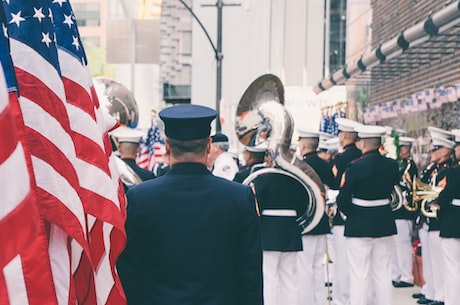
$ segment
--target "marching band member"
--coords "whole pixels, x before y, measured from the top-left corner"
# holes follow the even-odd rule
[[[349,305],[349,286],[348,259],[345,250],[345,246],[344,227],[345,221],[339,209],[338,208],[333,219],[332,235],[333,245],[332,257],[334,273],[333,284],[333,300],[336,305]],[[332,161],[333,182],[331,188],[338,191],[341,177],[352,161],[358,158],[362,155],[361,151],[356,147],[357,135],[354,128],[360,125],[358,122],[343,118],[337,118],[336,122],[338,125],[338,145],[342,148],[341,152],[336,154]]]
[[[437,202],[440,207],[439,213],[440,223],[440,233],[442,250],[445,266],[445,305],[451,305],[458,304],[460,297],[460,262],[459,258],[460,254],[460,226],[458,225],[460,217],[460,168],[458,162],[454,167],[449,170],[446,177],[446,184],[445,188],[439,195]],[[457,160],[460,160],[460,130],[451,130],[455,138],[455,155]]]
[[[302,250],[301,229],[296,220],[305,210],[307,195],[303,186],[295,180],[286,175],[271,173],[263,173],[251,181],[261,215],[263,250],[264,305],[275,305],[296,304],[298,289],[297,260],[297,253]]]
[[[263,168],[267,150],[267,144],[263,143],[256,146],[245,146],[243,153],[246,157],[246,165],[242,168],[240,170],[234,177],[233,181],[242,183],[250,174],[259,168]]]
[[[392,261],[392,278],[393,286],[398,288],[405,287],[414,287],[414,278],[412,270],[412,238],[413,224],[416,214],[408,210],[404,206],[393,212],[395,219],[397,229],[397,233],[394,238]],[[411,191],[405,183],[405,180],[413,181],[413,177],[417,176],[418,170],[416,165],[411,156],[411,150],[412,144],[416,139],[408,137],[399,137],[399,157],[401,161],[400,180],[400,186],[405,196],[404,201],[404,205],[409,203],[406,201],[412,200]]]
[[[391,281],[391,251],[393,236],[396,232],[396,227],[389,200],[395,185],[399,184],[399,169],[396,161],[382,156],[379,151],[382,136],[386,133],[386,128],[379,126],[363,126],[355,128],[359,136],[358,147],[363,153],[362,157],[352,162],[348,168],[342,176],[337,203],[339,207],[347,217],[345,225],[346,247],[349,263],[350,289],[350,305],[367,305],[372,293],[375,293],[375,305],[391,305],[393,301]]]
[[[302,235],[303,251],[298,254],[299,293],[298,304],[315,305],[320,305],[324,304],[325,297],[324,286],[324,275],[323,260],[326,248],[326,236],[330,232],[329,219],[326,213],[324,213],[318,225],[309,232]],[[319,157],[317,151],[320,134],[316,131],[299,130],[299,148],[304,160],[318,175],[323,183],[327,186],[332,185],[332,176],[331,167],[329,163]]]
[[[445,282],[444,273],[444,263],[442,259],[443,255],[441,249],[441,239],[439,235],[440,225],[439,220],[435,218],[427,218],[428,228],[428,248],[431,267],[427,269],[429,273],[431,268],[431,275],[434,296],[432,300],[427,296],[418,300],[418,304],[442,305],[444,300],[444,286]],[[444,188],[447,174],[452,165],[452,155],[455,143],[451,140],[453,136],[450,132],[434,127],[427,127],[432,141],[431,161],[436,163],[436,168],[431,176],[430,183],[436,187]]]

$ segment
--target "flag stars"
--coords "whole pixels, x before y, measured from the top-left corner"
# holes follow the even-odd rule
[[[70,30],[70,28],[71,28],[74,23],[72,19],[72,15],[67,16],[67,15],[64,14],[65,21],[64,19],[63,23],[68,25]]]
[[[41,23],[42,19],[46,17],[43,13],[41,8],[38,9],[34,8],[35,14],[34,13],[33,17],[38,19],[39,23]]]
[[[11,13],[12,18],[9,23],[10,24],[15,23],[19,28],[20,26],[20,22],[25,21],[25,20],[26,19],[21,16],[22,12],[23,11],[19,11],[17,14]]]
[[[6,25],[2,23],[3,33],[5,38],[8,38],[8,33]]]
[[[80,46],[78,39],[78,37],[73,36],[72,35],[73,39],[72,45],[74,45],[77,51],[79,50]]]
[[[52,4],[53,3],[57,3],[61,6],[59,7],[62,7],[62,5],[64,2],[68,2],[65,0],[53,0]]]
[[[52,44],[52,41],[49,36],[49,33],[43,33],[42,31],[42,38],[41,42],[45,43],[47,46],[48,48],[51,42]]]

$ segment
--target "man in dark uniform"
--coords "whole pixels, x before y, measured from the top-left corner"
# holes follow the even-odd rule
[[[303,251],[299,253],[298,258],[299,288],[299,295],[297,304],[319,305],[323,305],[326,299],[324,287],[324,271],[323,262],[326,249],[326,240],[327,236],[330,232],[329,217],[324,213],[318,225],[309,232],[302,235]],[[299,148],[304,160],[318,175],[327,189],[331,185],[333,179],[330,164],[318,156],[317,150],[319,142],[320,133],[318,131],[298,130],[299,140]]]
[[[458,304],[460,297],[460,243],[460,228],[459,224],[460,218],[460,168],[458,163],[448,171],[446,178],[446,184],[444,189],[440,194],[437,201],[440,207],[439,213],[440,225],[440,233],[442,249],[445,266],[445,294],[444,305],[451,305]],[[454,135],[455,145],[455,152],[456,160],[460,161],[460,129],[455,129],[451,131]]]
[[[251,182],[255,192],[261,215],[263,242],[263,266],[264,288],[264,305],[275,305],[296,304],[298,289],[297,262],[297,253],[302,250],[301,228],[295,220],[305,212],[308,201],[308,194],[303,186],[296,180],[287,175],[269,172],[258,175]]]
[[[416,216],[416,210],[410,211],[403,206],[412,201],[411,188],[413,178],[417,176],[418,170],[416,165],[411,156],[411,150],[412,144],[416,139],[402,136],[399,139],[399,157],[401,161],[400,172],[400,186],[403,193],[405,202],[401,208],[393,212],[397,228],[397,234],[395,235],[394,242],[392,260],[392,278],[393,286],[399,288],[414,286],[414,278],[412,270],[413,261],[412,254],[412,243],[413,223]]]
[[[345,249],[344,226],[345,222],[343,214],[336,208],[335,215],[333,218],[332,237],[333,251],[331,251],[333,264],[333,295],[334,303],[338,305],[349,305],[349,288],[348,265],[348,261]],[[338,144],[343,150],[336,154],[332,161],[333,182],[330,188],[336,191],[333,197],[331,192],[328,196],[330,201],[335,202],[335,198],[340,184],[341,177],[352,161],[358,158],[362,155],[361,151],[356,147],[357,135],[354,129],[360,123],[344,118],[337,118],[336,122],[338,126]]]
[[[135,130],[124,126],[120,127],[112,132],[111,136],[115,137],[118,151],[122,160],[137,174],[142,181],[146,181],[154,178],[153,173],[138,166],[136,162],[136,158],[139,150],[139,144],[143,134],[141,131]],[[128,186],[124,184],[125,193],[128,188]]]
[[[396,234],[396,227],[389,200],[395,185],[399,184],[399,169],[397,161],[382,156],[379,151],[382,136],[386,133],[386,128],[379,126],[363,126],[356,127],[359,139],[358,148],[363,152],[363,156],[352,163],[342,176],[337,203],[340,209],[347,216],[345,225],[346,247],[349,263],[350,287],[350,304],[357,305],[367,305],[369,301],[373,304],[380,305],[393,303],[391,280],[391,251],[393,239],[392,235]],[[375,293],[375,300],[371,300],[372,293]]]
[[[127,219],[126,223],[127,245],[117,264],[119,273],[130,305],[160,304],[165,305],[259,305],[263,304],[262,279],[262,251],[260,223],[257,213],[253,192],[249,187],[212,175],[206,166],[208,154],[211,146],[210,131],[210,124],[217,114],[212,108],[195,105],[182,105],[166,108],[159,113],[160,118],[164,121],[166,138],[165,147],[170,157],[170,170],[165,175],[131,188],[127,194]]]
[[[268,146],[264,143],[254,146],[248,146],[244,148],[244,152],[247,156],[246,160],[246,165],[240,169],[238,173],[234,177],[233,181],[241,183],[252,173],[256,170],[264,167],[264,163],[266,155],[267,147]]]
[[[441,239],[439,235],[440,227],[440,221],[436,218],[427,218],[425,220],[428,226],[428,238],[424,246],[422,240],[422,257],[428,252],[429,264],[423,268],[424,278],[427,274],[428,282],[432,282],[432,294],[428,293],[422,298],[417,301],[419,304],[442,305],[444,301],[445,275],[445,269],[442,259],[443,255],[442,252]],[[447,173],[452,166],[452,156],[454,147],[453,136],[449,131],[434,127],[428,127],[432,143],[431,156],[431,161],[435,163],[434,169],[431,173],[428,183],[436,187],[441,189],[445,187]]]

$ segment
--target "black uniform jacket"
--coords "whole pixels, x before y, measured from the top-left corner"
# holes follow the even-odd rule
[[[391,208],[389,204],[371,207],[364,207],[352,203],[352,198],[356,198],[364,200],[370,200],[389,199],[395,185],[399,183],[399,171],[398,164],[395,160],[387,158],[381,155],[378,150],[374,150],[365,153],[362,157],[354,161],[346,171],[342,177],[341,188],[337,200],[339,208],[345,213],[347,217],[345,225],[345,236],[352,237],[381,237],[396,234],[396,227]]]
[[[431,177],[431,180],[435,179],[435,185],[443,188],[446,182],[446,177],[448,173],[452,167],[452,162],[450,159],[446,161],[441,163],[436,166]],[[429,231],[440,231],[440,222],[438,218],[427,218],[424,220],[428,223]]]
[[[313,170],[317,173],[323,183],[328,186],[332,185],[333,181],[333,177],[330,164],[326,161],[320,158],[317,154],[317,152],[313,152],[307,154],[303,156],[303,160],[309,165],[311,166]],[[330,233],[329,217],[324,213],[318,225],[309,232],[304,235],[318,235]]]
[[[337,154],[332,162],[333,184],[328,186],[332,189],[338,190],[340,183],[342,175],[354,159],[360,158],[362,154],[361,152],[354,143],[345,146],[343,152]],[[333,220],[333,225],[344,225],[345,223],[338,210]]]
[[[255,164],[247,165],[240,169],[238,173],[237,172],[235,176],[233,179],[233,181],[241,183],[253,172],[258,169],[263,168],[262,163],[257,163]]]
[[[408,189],[406,184],[402,183],[403,177],[406,173],[406,169],[411,182],[413,181],[413,177],[417,175],[418,171],[417,167],[415,163],[411,158],[406,159],[402,160],[401,164],[400,173],[400,184],[401,190],[408,193],[407,199],[409,204],[412,199],[410,195],[411,190]],[[402,206],[401,208],[393,212],[395,219],[401,219],[414,220],[417,215],[417,211],[411,212]]]
[[[261,214],[262,231],[263,239],[263,249],[266,251],[276,251],[289,252],[302,250],[301,229],[296,220],[299,217],[305,213],[308,201],[308,194],[302,185],[296,180],[286,175],[274,173],[266,173],[260,175],[252,181],[255,187],[255,191]],[[270,212],[284,211],[288,210],[295,214],[291,216],[283,216],[263,215]]]
[[[249,187],[213,176],[204,165],[197,163],[180,163],[172,166],[169,172],[163,176],[132,187],[128,192],[127,219],[126,223],[127,241],[126,249],[120,257],[117,266],[127,297],[129,305],[241,305],[262,305],[262,256],[260,222],[256,210],[254,195]]]
[[[446,185],[445,189],[441,192],[438,198],[438,203],[441,207],[438,213],[440,224],[440,236],[447,238],[460,238],[460,207],[457,202],[460,202],[460,167],[456,166],[448,171],[446,179]],[[456,200],[457,205],[452,204],[452,200]]]
[[[125,159],[121,159],[143,180],[141,181],[146,181],[155,178],[154,174],[150,171],[146,170],[142,168],[137,165],[135,159],[129,158],[123,158]]]

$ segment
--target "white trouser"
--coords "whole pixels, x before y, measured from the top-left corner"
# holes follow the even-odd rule
[[[298,290],[297,257],[298,252],[263,251],[263,269],[264,291],[264,305],[274,305],[295,304]]]
[[[421,242],[422,256],[423,276],[425,284],[423,286],[420,293],[424,294],[427,299],[434,300],[433,276],[432,273],[432,261],[429,250],[430,246],[430,241],[428,235],[427,226],[425,223],[419,231],[419,237]]]
[[[333,298],[333,303],[336,305],[349,305],[349,268],[348,257],[346,251],[346,238],[344,235],[344,225],[337,225],[332,228],[333,246],[331,253],[330,251],[333,268],[333,286],[332,290]]]
[[[441,238],[442,249],[445,265],[445,300],[444,298],[445,305],[455,305],[459,303],[460,297],[460,259],[459,261],[460,253],[460,238]]]
[[[325,305],[326,299],[324,284],[324,267],[323,263],[326,246],[326,234],[322,235],[302,235],[303,251],[299,252],[297,261],[298,267],[298,279],[299,283],[297,304],[314,305]]]
[[[432,268],[433,283],[434,295],[434,300],[439,301],[444,301],[444,293],[445,285],[444,263],[441,243],[441,239],[439,235],[439,231],[428,231],[429,239],[429,248],[431,260]]]
[[[368,301],[372,300],[372,305],[392,305],[393,301],[391,278],[391,253],[393,236],[377,238],[369,238],[363,237],[361,238],[347,237],[346,244],[346,248],[349,261],[350,283],[350,304],[355,305],[369,305]],[[374,292],[375,298],[372,296]]]
[[[392,280],[397,282],[401,281],[409,283],[413,283],[414,279],[412,269],[413,265],[412,246],[412,221],[404,219],[396,219],[395,221],[397,229],[397,233],[394,237],[393,247],[392,254]]]

